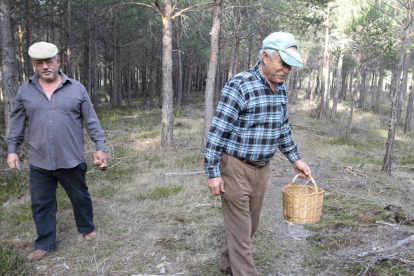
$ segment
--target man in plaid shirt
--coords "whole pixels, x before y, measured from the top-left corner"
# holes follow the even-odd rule
[[[288,120],[288,108],[287,87],[284,80],[293,67],[302,67],[302,59],[297,50],[298,45],[291,33],[275,32],[264,39],[258,62],[253,68],[238,74],[231,79],[222,90],[216,113],[209,133],[205,153],[205,170],[208,177],[207,185],[213,195],[221,195],[226,239],[221,253],[220,264],[220,270],[227,274],[241,276],[258,276],[252,257],[250,249],[250,242],[259,224],[261,210],[268,180],[269,163],[278,148],[287,157],[301,177],[310,176],[311,172],[309,166],[300,159],[296,145],[293,141]]]

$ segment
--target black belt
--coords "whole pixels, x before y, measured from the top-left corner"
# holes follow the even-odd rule
[[[269,161],[254,161],[243,158],[241,158],[235,157],[244,163],[251,165],[258,168],[262,168],[266,166]]]

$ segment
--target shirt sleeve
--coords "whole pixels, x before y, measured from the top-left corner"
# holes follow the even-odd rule
[[[286,156],[288,160],[292,163],[293,163],[301,158],[298,152],[297,147],[293,140],[291,133],[291,129],[289,124],[288,121],[288,105],[286,102],[286,107],[285,111],[284,120],[281,129],[281,134],[279,138],[279,150]]]
[[[12,111],[9,123],[10,126],[9,131],[9,135],[5,139],[8,145],[8,153],[17,153],[17,148],[23,141],[25,133],[25,128],[27,116],[26,115],[26,111],[22,102],[21,95],[21,88],[19,88],[18,93],[15,99],[15,105]]]
[[[97,150],[106,150],[105,139],[104,132],[100,125],[99,120],[91,102],[86,90],[82,85],[82,89],[83,99],[81,109],[83,118],[88,134],[91,139],[95,144]]]
[[[225,141],[232,131],[235,123],[239,116],[239,114],[245,104],[245,100],[242,91],[241,91],[239,82],[236,78],[229,81],[221,91],[221,97],[217,107],[216,115],[213,119],[207,140],[206,148],[204,152],[204,167],[208,178],[213,178],[221,176],[220,168],[220,160],[226,141]]]

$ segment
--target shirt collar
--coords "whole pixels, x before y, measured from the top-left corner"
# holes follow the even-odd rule
[[[58,74],[61,76],[62,80],[62,84],[66,83],[67,82],[71,82],[71,79],[66,76],[63,72],[59,71]],[[28,80],[34,83],[38,83],[39,77],[37,73],[33,75],[33,76]]]
[[[270,87],[270,86],[267,81],[260,69],[259,67],[260,63],[260,61],[254,65],[253,69],[255,73],[255,76],[264,84]],[[277,83],[276,86],[276,90],[287,90],[287,86],[285,82],[281,83]]]

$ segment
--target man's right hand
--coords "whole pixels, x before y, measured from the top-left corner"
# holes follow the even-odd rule
[[[15,169],[20,169],[20,166],[19,159],[18,155],[14,153],[9,153],[7,157],[7,162],[10,168],[10,169],[17,170]]]
[[[220,195],[221,193],[225,193],[224,186],[224,180],[221,178],[223,177],[218,177],[214,178],[211,178],[207,180],[207,186],[208,186],[210,190],[212,195]]]

